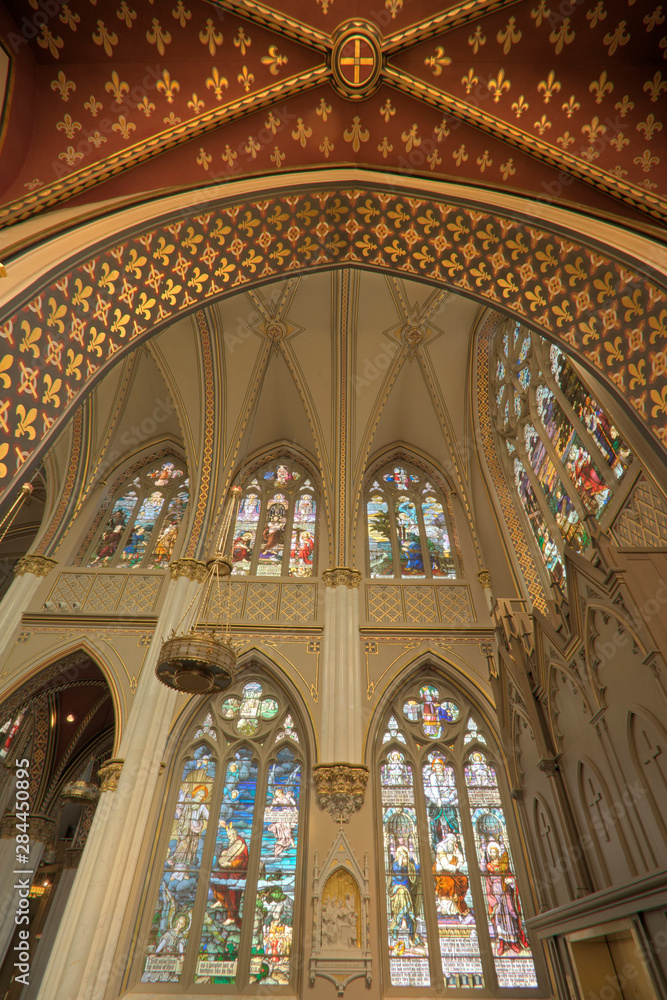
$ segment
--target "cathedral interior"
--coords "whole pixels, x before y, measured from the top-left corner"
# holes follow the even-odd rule
[[[369,1000],[445,997],[653,1000],[667,997],[667,283],[667,9],[649,0],[3,0],[0,20],[0,1000],[147,1000],[223,996]]]

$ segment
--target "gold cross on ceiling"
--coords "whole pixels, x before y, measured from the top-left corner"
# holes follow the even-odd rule
[[[372,67],[375,63],[375,59],[373,55],[365,57],[361,57],[361,39],[355,37],[354,42],[354,55],[340,58],[340,66],[353,66],[354,70],[353,79],[352,83],[360,84],[360,71],[362,66],[368,66]]]

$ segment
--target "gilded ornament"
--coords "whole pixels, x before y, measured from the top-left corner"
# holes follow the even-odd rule
[[[184,577],[193,582],[201,582],[205,579],[207,571],[206,564],[192,558],[181,558],[170,563],[170,570],[171,578],[174,580]]]
[[[43,556],[35,555],[26,555],[19,559],[14,568],[14,575],[19,576],[28,573],[41,578],[46,577],[51,570],[57,565],[57,561]]]
[[[98,775],[100,779],[100,792],[115,791],[117,789],[124,761],[120,759],[113,759],[106,762],[103,766],[99,768]]]
[[[319,806],[328,812],[336,822],[348,822],[354,812],[359,810],[363,804],[369,772],[367,766],[345,763],[317,764],[313,769],[313,774]]]
[[[325,587],[335,587],[344,585],[349,588],[358,588],[362,580],[362,575],[359,571],[345,567],[337,567],[323,571],[322,577]]]

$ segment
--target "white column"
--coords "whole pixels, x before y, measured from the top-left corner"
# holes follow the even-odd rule
[[[19,560],[14,568],[15,578],[4,597],[0,603],[0,660],[8,648],[13,644],[16,630],[20,624],[22,615],[29,606],[42,580],[57,563],[53,560],[39,556],[25,556]]]
[[[197,581],[182,575],[170,583],[151,646],[144,665],[118,756],[124,760],[115,790],[110,787],[102,792],[60,928],[38,994],[40,1000],[90,1000],[104,995],[113,967],[113,961],[131,892],[137,876],[137,865],[152,800],[178,694],[160,683],[154,673],[162,641],[177,624],[196,593]],[[183,565],[193,560],[179,560]]]
[[[323,572],[325,590],[324,626],[321,668],[322,723],[321,746],[321,763],[346,762],[361,765],[363,736],[363,690],[359,632],[359,588],[361,573],[347,568],[337,568]]]
[[[48,914],[36,950],[33,941],[31,945],[30,981],[28,987],[24,987],[21,996],[21,1000],[32,1000],[36,997],[53,944],[57,934],[71,889],[76,875],[76,868],[69,868],[63,869],[55,891],[55,897],[51,902]]]

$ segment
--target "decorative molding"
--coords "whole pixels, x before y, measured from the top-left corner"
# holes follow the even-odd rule
[[[539,760],[537,766],[540,771],[550,777],[555,776],[559,770],[558,760],[554,758],[544,758]]]
[[[187,558],[183,557],[169,564],[171,579],[174,580],[184,577],[191,581],[202,582],[206,577],[207,571],[205,563],[192,558]]]
[[[313,928],[312,950],[309,965],[309,985],[313,987],[317,976],[326,979],[336,986],[338,997],[342,997],[348,984],[358,978],[365,978],[367,988],[372,984],[372,964],[369,935],[369,917],[370,899],[368,869],[368,853],[364,855],[363,869],[359,864],[347,840],[344,831],[340,828],[324,864],[320,870],[317,851],[314,858],[313,879],[313,906],[315,917]]]
[[[203,310],[199,310],[195,317],[199,328],[201,352],[204,377],[204,431],[203,454],[199,469],[200,476],[195,517],[191,528],[185,556],[191,560],[194,556],[201,532],[208,503],[208,496],[210,485],[213,454],[213,442],[215,426],[216,399],[211,335],[208,327],[206,315]]]
[[[343,585],[349,588],[359,588],[362,581],[362,575],[359,571],[345,567],[338,567],[326,570],[322,574],[324,586],[333,588]]]
[[[28,819],[28,831],[31,843],[40,842],[48,848],[53,846],[56,829],[56,821],[50,817],[37,814],[31,814]],[[17,833],[17,823],[24,822],[13,813],[6,813],[0,821],[0,840],[15,839]]]
[[[98,774],[100,781],[100,792],[116,791],[117,789],[124,761],[121,759],[111,759],[99,768]]]
[[[370,769],[365,766],[341,762],[337,763],[315,765],[313,769],[313,778],[316,786],[318,805],[329,813],[336,822],[348,822],[353,813],[359,810],[363,804]]]
[[[19,576],[28,573],[41,578],[45,578],[53,568],[55,568],[58,564],[56,560],[46,557],[38,555],[27,555],[20,558],[14,567],[14,575]]]
[[[44,535],[36,548],[35,555],[44,555],[61,526],[70,502],[75,483],[82,464],[80,460],[83,438],[83,408],[78,408],[72,418],[72,441],[67,475],[60,498],[58,506]],[[44,419],[44,434],[51,424]]]
[[[479,582],[483,589],[491,589],[491,575],[489,569],[481,569],[477,574],[477,578]]]

